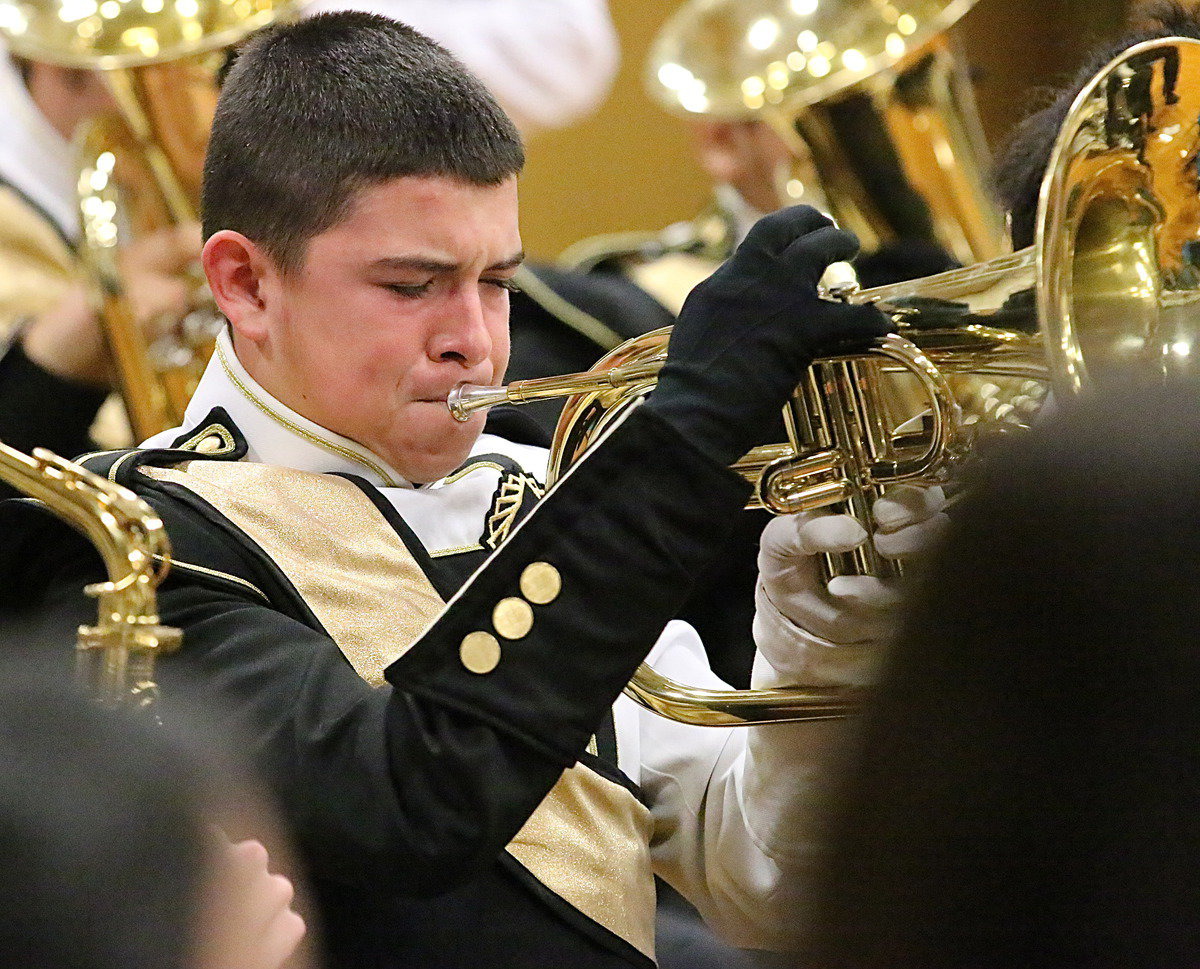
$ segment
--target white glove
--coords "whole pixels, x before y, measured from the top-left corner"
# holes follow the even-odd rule
[[[851,516],[817,512],[776,518],[763,530],[758,561],[759,574],[753,634],[759,653],[753,676],[755,686],[794,685],[863,685],[870,682],[880,651],[877,645],[888,636],[900,598],[892,585],[874,576],[841,576],[822,582],[818,555],[851,551],[869,537],[863,526]],[[874,537],[875,548],[885,559],[910,558],[932,546],[946,525],[942,488],[902,485],[891,489],[872,506],[877,528]]]

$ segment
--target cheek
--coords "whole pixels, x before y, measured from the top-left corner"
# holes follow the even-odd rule
[[[350,326],[347,317],[342,317],[334,327],[314,326],[297,328],[289,345],[290,369],[301,376],[306,399],[326,402],[326,407],[333,412],[352,412],[359,403],[373,396],[385,370],[386,355]]]
[[[496,314],[495,318],[489,320],[489,333],[492,346],[491,359],[493,366],[493,377],[495,382],[501,382],[508,365],[511,345],[510,341],[509,310],[506,292],[502,310]]]

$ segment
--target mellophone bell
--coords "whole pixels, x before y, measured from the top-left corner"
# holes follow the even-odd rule
[[[958,375],[1016,378],[1048,385],[1066,399],[1099,385],[1195,376],[1200,366],[1200,201],[1196,161],[1200,148],[1200,41],[1176,38],[1149,41],[1127,50],[1091,80],[1078,96],[1059,134],[1041,186],[1035,244],[1024,250],[929,278],[868,290],[842,288],[828,297],[877,304],[889,315],[897,330],[866,357],[819,361],[783,415],[788,440],[757,449],[733,466],[756,484],[752,505],[783,514],[848,502],[860,517],[869,517],[869,500],[893,482],[945,483],[968,460],[982,435],[1011,432],[1035,418],[1041,395],[992,415],[970,414],[957,401],[948,378]],[[563,473],[616,417],[651,392],[670,334],[660,331],[632,341],[605,357],[590,373],[521,381],[505,387],[460,387],[447,403],[460,420],[483,407],[570,395],[554,438],[552,474]],[[882,384],[899,365],[920,379],[929,405],[920,431],[890,422]],[[828,716],[831,697],[822,696],[813,708]],[[811,701],[795,698],[798,712]]]

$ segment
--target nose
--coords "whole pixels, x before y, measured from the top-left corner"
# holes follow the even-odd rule
[[[487,360],[492,350],[492,340],[487,317],[480,295],[475,287],[464,287],[462,292],[446,306],[446,314],[441,324],[430,338],[428,351],[431,358],[440,362],[460,363],[465,367],[473,367]]]

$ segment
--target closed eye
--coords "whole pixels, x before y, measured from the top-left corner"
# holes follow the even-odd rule
[[[517,292],[521,289],[514,280],[506,278],[493,278],[491,279],[482,279],[484,283],[495,286],[510,292]]]
[[[382,284],[385,289],[402,296],[410,298],[416,298],[426,294],[432,286],[432,280],[427,282],[416,284],[410,284],[388,283]]]

